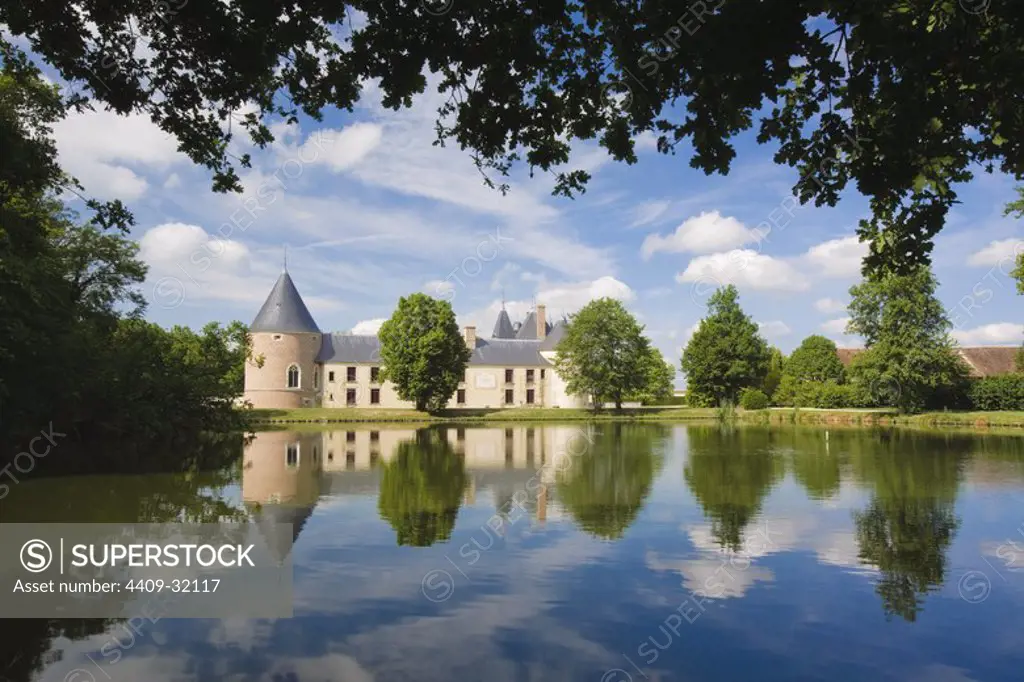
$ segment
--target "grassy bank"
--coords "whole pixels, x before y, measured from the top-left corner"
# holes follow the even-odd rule
[[[448,410],[434,414],[407,409],[307,408],[284,410],[271,409],[251,410],[246,413],[249,423],[255,427],[262,425],[355,423],[415,423],[419,424],[484,422],[491,423],[525,422],[632,421],[690,422],[715,420],[719,414],[715,408],[657,407],[627,408],[620,411],[606,410],[596,413],[586,409],[530,408]],[[914,415],[901,415],[890,409],[851,409],[772,408],[758,411],[736,410],[735,415],[739,421],[775,424],[840,424],[874,426],[903,425],[929,427],[985,428],[989,427],[1024,428],[1024,412],[939,412]]]
[[[933,412],[914,415],[902,415],[892,409],[859,409],[837,410],[802,408],[771,408],[765,410],[738,415],[742,420],[772,423],[824,423],[874,425],[904,425],[924,427],[959,427],[978,428],[997,427],[1024,428],[1024,412],[1018,411],[990,412]]]
[[[267,409],[258,409],[247,412],[249,422],[254,424],[321,423],[363,422],[385,423],[392,422],[440,423],[487,422],[514,422],[632,420],[657,420],[680,421],[709,420],[716,419],[716,410],[709,408],[684,408],[667,406],[624,409],[620,411],[607,410],[595,413],[584,409],[540,408],[477,409],[448,410],[435,414],[406,409],[324,408],[303,408],[287,410]]]

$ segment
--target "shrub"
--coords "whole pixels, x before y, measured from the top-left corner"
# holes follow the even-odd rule
[[[830,380],[817,385],[817,389],[814,402],[814,406],[820,408],[833,409],[854,407],[857,403],[857,396],[854,387]]]
[[[767,395],[759,389],[746,388],[740,391],[740,406],[746,410],[759,410],[767,408],[769,404],[769,399]]]
[[[971,405],[973,409],[986,411],[1005,410],[1024,410],[1024,374],[1018,373],[985,377],[973,381],[968,392]]]

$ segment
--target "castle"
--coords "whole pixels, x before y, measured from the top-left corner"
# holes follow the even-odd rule
[[[256,408],[287,409],[305,407],[400,408],[413,409],[414,405],[399,398],[392,383],[380,379],[380,343],[376,335],[321,332],[286,270],[281,274],[250,327],[253,357],[262,362],[246,362],[244,398]],[[564,382],[553,367],[555,348],[565,332],[564,319],[553,325],[547,321],[545,305],[537,305],[521,323],[513,324],[505,308],[500,311],[490,338],[478,337],[475,326],[464,327],[463,337],[472,354],[462,381],[446,407],[450,408],[493,408],[526,406],[585,407],[585,400],[568,394]]]

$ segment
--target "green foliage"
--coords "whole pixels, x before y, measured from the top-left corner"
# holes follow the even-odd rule
[[[459,330],[454,313],[449,302],[436,299],[423,293],[415,293],[400,299],[393,315],[381,327],[378,334],[381,343],[382,377],[392,382],[400,399],[413,402],[418,410],[438,411],[446,405],[462,380],[469,359],[472,354]]]
[[[831,380],[838,382],[842,382],[844,375],[844,369],[838,355],[836,344],[831,340],[819,335],[811,335],[802,341],[801,345],[793,352],[786,363],[785,374],[806,381],[824,382]]]
[[[743,388],[740,393],[740,399],[739,403],[742,408],[746,410],[759,410],[768,408],[770,402],[768,397],[764,392],[759,389],[749,388]]]
[[[868,349],[854,358],[849,371],[851,380],[873,405],[898,407],[903,413],[947,405],[963,392],[969,371],[956,353],[954,343],[948,333],[950,326],[942,305],[935,296],[936,281],[929,268],[920,268],[907,275],[884,275],[850,288],[852,300],[848,307],[851,317],[847,331],[864,336]]]
[[[729,285],[714,292],[708,302],[708,313],[683,351],[681,365],[687,377],[687,391],[691,406],[715,406],[723,401],[736,402],[741,388],[761,386],[769,368],[770,355],[767,344],[759,334],[757,325],[743,312],[738,303],[738,293],[734,285]]]
[[[526,13],[518,0],[453,3],[441,17],[422,3],[357,3],[362,25],[353,32],[345,3],[303,3],[284,13],[268,0],[230,5],[180,0],[158,3],[70,3],[65,0],[35,0],[0,4],[0,23],[92,96],[119,112],[141,111],[178,140],[183,152],[213,171],[216,190],[240,189],[231,148],[240,127],[261,148],[274,140],[270,124],[306,115],[318,120],[330,108],[349,110],[369,91],[388,108],[408,107],[427,89],[440,91],[438,137],[469,151],[481,170],[506,175],[517,162],[557,174],[556,193],[573,194],[591,178],[585,170],[564,171],[579,140],[597,140],[617,161],[637,162],[636,141],[644,133],[658,135],[658,151],[669,154],[684,144],[692,145],[691,165],[708,173],[727,173],[736,155],[733,140],[756,127],[758,142],[777,145],[776,162],[798,169],[795,191],[801,202],[834,205],[851,185],[868,197],[872,215],[859,229],[871,242],[870,268],[902,270],[927,261],[931,238],[941,229],[960,185],[979,167],[1017,174],[1024,165],[1024,134],[1014,113],[1024,86],[1024,19],[1016,0],[989,0],[981,17],[950,0],[775,3],[717,2],[684,14],[675,3],[590,3],[569,2]],[[745,46],[742,59],[721,46],[729,42]],[[236,163],[249,167],[246,154]]]
[[[231,403],[241,392],[243,362],[249,347],[244,327],[237,323],[225,330],[215,325],[198,334],[185,329],[165,330],[140,320],[144,301],[137,288],[147,273],[138,256],[138,247],[128,236],[133,219],[119,202],[104,204],[86,200],[89,216],[83,219],[66,208],[58,198],[65,191],[76,195],[80,187],[59,168],[51,127],[68,111],[54,87],[44,83],[38,71],[0,39],[0,147],[4,152],[0,171],[0,443],[17,442],[49,422],[72,439],[117,437],[119,453],[146,440],[187,438],[204,429],[223,428],[236,423]]]
[[[675,368],[665,361],[659,349],[651,345],[644,358],[643,369],[645,380],[643,388],[630,398],[634,400],[638,400],[647,405],[669,404],[674,396],[674,382]]]
[[[661,467],[664,445],[669,433],[665,427],[658,425],[636,425],[616,423],[604,427],[593,433],[588,447],[581,452],[569,452],[573,462],[557,475],[557,495],[560,502],[583,530],[600,538],[619,539],[635,520],[650,492],[653,481]]]
[[[397,446],[393,459],[385,465],[382,475],[378,505],[380,514],[396,531],[398,545],[425,547],[448,540],[452,533],[468,480],[463,459],[451,447],[440,431],[435,429],[420,429],[414,440],[404,441]]]
[[[605,297],[590,302],[570,318],[563,337],[558,345],[555,360],[556,370],[566,383],[566,390],[573,395],[590,397],[596,407],[613,401],[618,409],[626,398],[651,391],[665,393],[666,387],[665,376],[671,383],[671,376],[657,365],[665,363],[659,351],[652,351],[649,340],[643,335],[643,328],[618,300]]]
[[[972,409],[988,411],[1005,410],[1024,410],[1024,373],[991,376],[972,380],[968,393]]]
[[[775,393],[783,376],[786,359],[781,350],[773,346],[769,350],[770,353],[768,369],[761,387],[764,393],[768,396],[773,396]]]

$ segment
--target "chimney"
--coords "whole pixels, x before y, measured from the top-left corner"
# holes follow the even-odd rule
[[[464,338],[467,346],[471,351],[476,349],[476,330],[475,326],[466,326],[464,329]]]
[[[536,309],[537,337],[540,340],[544,340],[546,336],[546,306],[542,304],[537,304]]]

